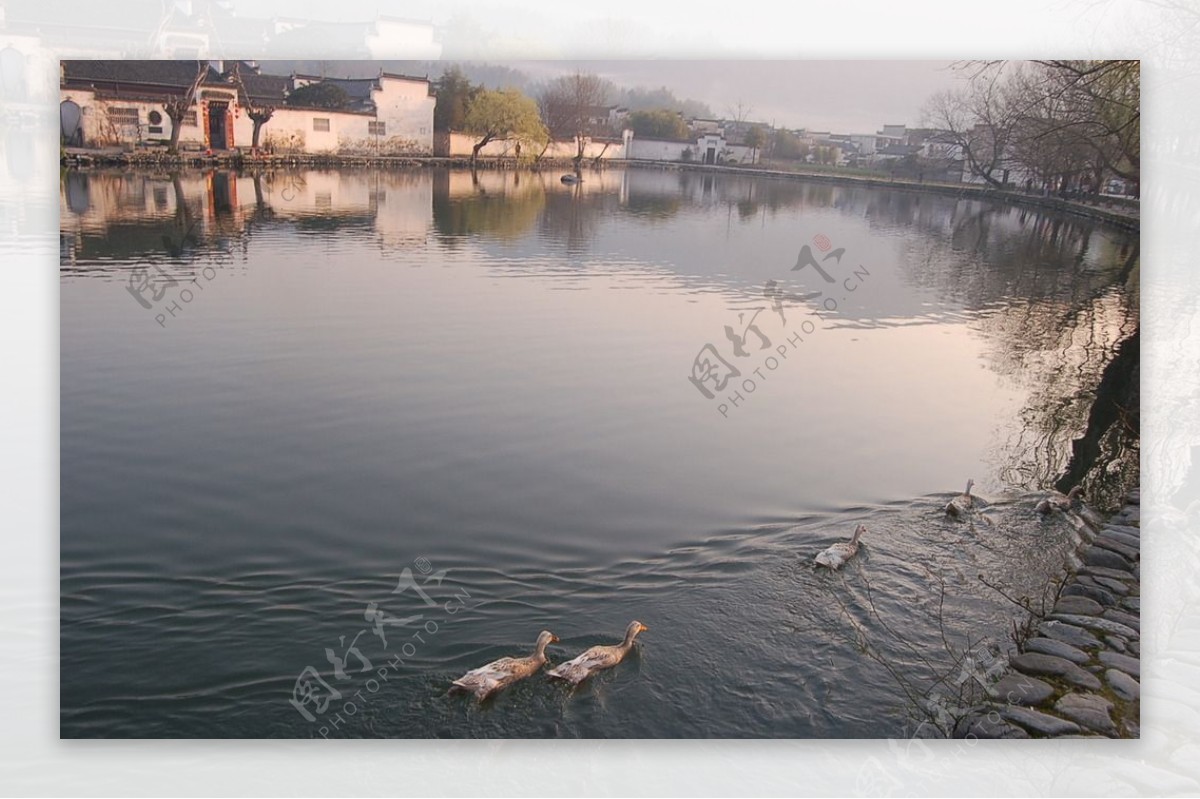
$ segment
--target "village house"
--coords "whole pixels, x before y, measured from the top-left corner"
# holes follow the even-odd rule
[[[703,164],[745,164],[758,163],[761,158],[761,149],[749,146],[746,142],[746,133],[751,125],[739,126],[732,122],[723,120],[696,118],[688,121],[689,137],[685,139],[653,139],[636,137],[631,131],[626,131],[628,158],[640,160],[695,162]]]
[[[613,105],[596,105],[587,107],[582,111],[587,125],[587,129],[599,136],[610,134],[614,136],[619,136],[629,115],[629,109],[621,106]]]
[[[854,146],[849,140],[848,136],[838,136],[828,131],[813,131],[808,129],[795,132],[800,144],[808,151],[804,159],[807,163],[820,164],[828,164],[841,166],[846,165],[851,154],[855,152]]]
[[[312,76],[280,76],[263,74],[256,62],[138,61],[67,61],[61,62],[60,94],[63,143],[69,146],[137,148],[165,145],[172,136],[172,125],[165,103],[185,96],[194,82],[198,81],[193,106],[182,119],[178,140],[180,150],[232,151],[252,148],[254,125],[250,112],[274,109],[260,130],[259,147],[277,153],[402,155],[432,153],[434,98],[429,79],[380,72],[376,77],[360,79],[324,79]],[[343,92],[346,102],[334,108],[303,105],[292,98],[296,90],[313,83],[327,83]]]

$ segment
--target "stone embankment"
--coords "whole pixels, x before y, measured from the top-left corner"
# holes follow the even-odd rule
[[[1067,580],[1050,614],[1039,620],[1018,654],[1010,657],[1009,670],[991,689],[992,701],[980,711],[962,720],[955,731],[957,737],[1017,738],[1040,737],[1086,737],[1139,738],[1140,664],[1140,492],[1134,489],[1121,511],[1097,528],[1085,522],[1077,526],[1084,541],[1078,554],[1073,556]]]
[[[173,154],[160,150],[126,151],[119,148],[98,149],[64,148],[60,161],[63,167],[80,169],[99,168],[113,168],[167,171],[186,169],[233,169],[244,170],[293,169],[406,169],[420,167],[471,168],[471,159],[465,156],[449,156],[349,154],[253,154],[241,151],[225,151],[211,152],[191,150]],[[574,160],[561,158],[544,158],[536,162],[519,162],[511,158],[480,158],[475,165],[477,169],[574,169]]]

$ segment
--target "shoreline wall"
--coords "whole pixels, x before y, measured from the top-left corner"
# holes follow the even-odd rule
[[[691,171],[830,184],[920,192],[1028,206],[1095,220],[1127,231],[1140,232],[1140,218],[1136,209],[1126,212],[1087,204],[1066,199],[997,189],[979,184],[951,184],[865,176],[786,171],[766,169],[656,161],[614,159],[604,159],[604,167],[622,167],[671,171]],[[67,169],[113,168],[165,170],[226,168],[249,169],[344,168],[393,169],[442,166],[453,168],[469,168],[470,158],[459,156],[285,155],[253,156],[238,153],[206,155],[200,154],[130,153],[117,150],[88,150],[65,147],[60,164]],[[476,166],[480,169],[574,169],[573,160],[565,158],[545,158],[536,164],[511,158],[480,158]]]

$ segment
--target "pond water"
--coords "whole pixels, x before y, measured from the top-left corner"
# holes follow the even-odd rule
[[[1082,475],[1090,503],[1103,507],[1137,479],[1137,436],[1105,435],[1094,457],[1074,456],[1106,368],[1137,327],[1137,235],[1030,209],[930,194],[690,172],[608,169],[566,186],[555,173],[424,170],[64,174],[61,198],[61,732],[64,737],[464,736],[561,737],[870,737],[909,734],[913,702],[966,652],[982,663],[1005,648],[1015,607],[999,594],[1037,596],[1073,541],[1069,522],[1033,515],[1032,501],[1070,468]],[[616,638],[635,617],[650,627],[625,663],[572,691],[537,675],[481,705],[445,692],[451,679],[496,657],[527,652],[542,628],[557,634],[552,663]],[[862,523],[868,526],[861,554],[839,573],[812,570],[812,556]],[[972,477],[987,515],[953,523],[939,510]]]

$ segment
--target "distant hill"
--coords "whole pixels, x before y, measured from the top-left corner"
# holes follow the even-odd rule
[[[500,64],[471,61],[409,61],[393,60],[365,62],[356,60],[296,60],[262,62],[263,72],[286,75],[292,72],[338,78],[372,77],[380,70],[414,76],[424,76],[436,81],[450,64],[457,64],[472,82],[490,88],[516,88],[531,96],[536,96],[546,81],[536,78],[523,70]],[[609,103],[635,110],[666,109],[681,112],[686,117],[712,118],[714,114],[710,106],[701,100],[679,98],[666,86],[656,88],[615,86]],[[570,68],[564,68],[563,75],[568,73]]]

